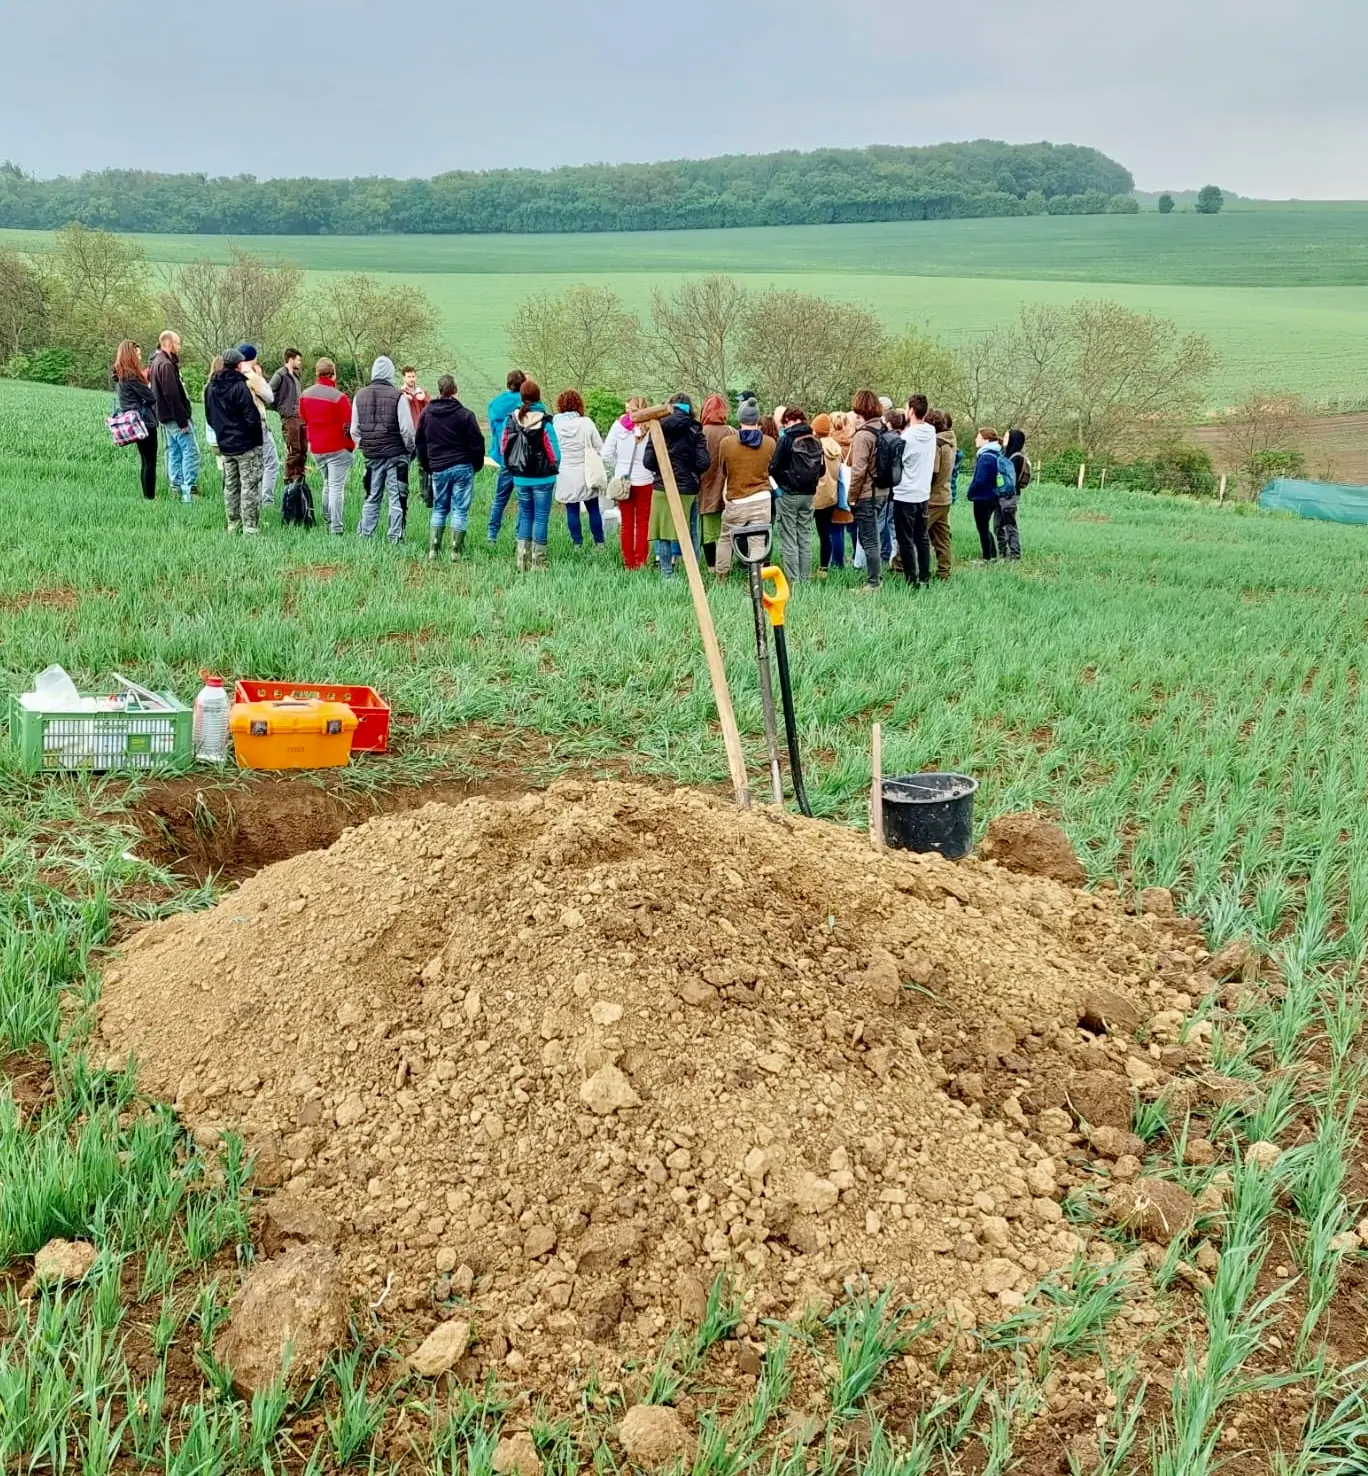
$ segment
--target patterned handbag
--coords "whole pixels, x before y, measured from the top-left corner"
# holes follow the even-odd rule
[[[115,446],[123,446],[144,440],[148,434],[146,423],[138,411],[130,409],[112,414],[105,419]]]

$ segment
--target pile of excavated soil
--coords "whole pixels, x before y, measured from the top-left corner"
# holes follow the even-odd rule
[[[1087,1157],[1079,1117],[1125,1129],[1132,1086],[1158,1090],[1178,1062],[1130,1039],[1141,1017],[1199,971],[1200,943],[1167,918],[1129,916],[1120,900],[980,863],[874,851],[855,832],[769,812],[741,815],[703,794],[567,782],[521,799],[432,806],[347,829],[331,848],[269,866],[207,913],[174,917],[140,932],[104,979],[101,1028],[112,1052],[137,1056],[144,1089],[171,1098],[203,1142],[232,1127],[277,1168],[276,1236],[334,1241],[354,1292],[427,1324],[464,1298],[478,1340],[470,1358],[550,1373],[659,1346],[662,1332],[701,1313],[705,1289],[720,1268],[734,1268],[751,1323],[829,1300],[854,1278],[898,1283],[920,1304],[968,1324],[1019,1304],[1021,1293],[1084,1246],[1058,1201]],[[1069,1083],[1076,1075],[1096,1109],[1070,1108]]]

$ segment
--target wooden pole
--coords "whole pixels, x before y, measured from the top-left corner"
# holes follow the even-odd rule
[[[874,850],[884,850],[883,798],[882,794],[883,772],[881,723],[875,722],[872,727],[870,813],[870,838]]]
[[[660,421],[673,407],[663,406],[635,414],[636,423],[649,422],[652,442],[685,567],[693,603],[701,634],[738,809],[750,809],[750,794],[740,736],[735,718],[721,654],[696,555]]]
[[[1104,465],[1101,473],[1100,482],[1100,490],[1104,490],[1106,481],[1107,469]]]
[[[1080,463],[1077,484],[1078,490],[1082,490],[1084,486],[1086,470],[1086,463]]]
[[[1219,481],[1218,502],[1223,503],[1225,499],[1227,487],[1227,474],[1222,474]]]

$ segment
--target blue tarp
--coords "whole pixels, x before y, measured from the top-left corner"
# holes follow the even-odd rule
[[[1269,510],[1291,512],[1301,517],[1342,523],[1368,524],[1368,487],[1279,478],[1271,481],[1259,493],[1258,504]]]

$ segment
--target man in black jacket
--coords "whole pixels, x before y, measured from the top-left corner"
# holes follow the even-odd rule
[[[701,424],[693,415],[691,397],[680,392],[671,398],[672,413],[660,422],[670,462],[681,499],[688,516],[691,542],[697,552],[697,503],[702,473],[711,465],[711,453]],[[658,495],[653,500],[649,537],[653,538],[663,578],[672,577],[674,560],[681,552],[680,544],[675,538],[671,515],[665,496]],[[643,466],[653,473],[655,493],[662,494],[664,485],[653,442],[648,439],[643,458]]]
[[[182,503],[189,503],[198,493],[197,483],[200,464],[200,454],[195,434],[190,403],[184,387],[179,368],[180,336],[171,329],[160,334],[159,347],[149,366],[151,387],[154,393],[158,422],[165,436],[168,478],[174,492],[179,493]]]
[[[421,470],[431,477],[433,498],[430,520],[428,561],[438,559],[446,524],[450,519],[452,534],[450,557],[454,563],[464,543],[476,472],[484,466],[486,443],[475,415],[458,400],[456,379],[444,374],[438,381],[438,399],[430,402],[418,421],[415,444]]]
[[[205,394],[206,417],[216,436],[219,453],[223,459],[223,491],[229,533],[258,534],[263,467],[263,422],[256,401],[241,372],[242,356],[237,349],[228,349],[223,356],[223,366],[210,380]]]
[[[374,361],[370,383],[357,392],[353,405],[351,438],[363,453],[366,463],[366,492],[358,534],[363,538],[372,538],[378,526],[381,507],[388,486],[389,494],[387,537],[391,543],[403,542],[408,468],[415,445],[415,430],[408,400],[395,383],[395,367],[390,357],[382,355]]]
[[[274,408],[280,418],[285,449],[285,479],[287,488],[304,479],[307,453],[307,441],[299,407],[301,393],[300,376],[302,357],[298,348],[286,348],[281,366],[269,382]]]

